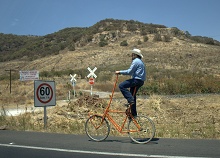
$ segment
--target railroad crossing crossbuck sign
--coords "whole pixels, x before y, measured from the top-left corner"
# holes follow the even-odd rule
[[[37,107],[51,106],[55,106],[56,105],[55,92],[55,82],[53,81],[43,81],[35,80],[34,83],[34,106]]]
[[[98,77],[97,76],[94,72],[98,69],[95,67],[92,71],[89,67],[87,68],[90,72],[87,76],[88,79],[89,77],[89,82],[91,86],[91,96],[92,94],[92,86],[94,83],[94,78]]]
[[[78,80],[75,79],[76,75],[77,74],[72,75],[70,74],[71,79],[69,80],[72,82],[76,82]]]
[[[87,74],[87,78],[91,77],[92,79],[93,77],[96,78],[97,76],[94,72],[98,69],[95,67],[92,71],[89,67],[87,68],[90,72],[88,76]]]
[[[70,74],[71,79],[70,80],[72,84],[72,86],[75,86],[76,84],[76,80],[77,82],[76,78],[75,80],[76,74],[72,75]]]

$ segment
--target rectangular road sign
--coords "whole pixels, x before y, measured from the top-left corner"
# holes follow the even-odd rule
[[[35,80],[34,83],[34,106],[37,107],[51,106],[55,106],[56,104],[56,97],[55,93],[56,95],[55,88],[55,82],[53,81],[47,81]]]
[[[19,71],[20,73],[20,81],[30,81],[33,80],[31,81],[35,80],[39,80],[39,71],[35,70],[30,70],[32,71]]]

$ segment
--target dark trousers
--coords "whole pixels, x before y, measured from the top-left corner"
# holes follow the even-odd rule
[[[139,89],[144,83],[144,81],[136,79],[130,79],[126,80],[119,84],[119,88],[122,93],[124,97],[128,102],[128,103],[133,102],[134,102],[134,103],[131,108],[131,112],[133,116],[136,116],[137,115],[136,104],[136,94]],[[130,90],[127,89],[130,88]]]

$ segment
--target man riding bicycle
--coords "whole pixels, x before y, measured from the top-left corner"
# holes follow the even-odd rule
[[[143,55],[141,54],[141,50],[137,49],[134,49],[130,51],[132,55],[132,62],[130,66],[127,70],[123,70],[115,71],[116,74],[128,75],[132,76],[132,78],[124,81],[123,82],[119,84],[119,88],[122,93],[124,97],[128,102],[127,106],[131,105],[131,112],[134,117],[137,116],[136,103],[136,94],[139,88],[143,85],[145,80],[146,80],[146,69],[145,65],[141,59],[143,58]],[[127,89],[130,88],[130,91]]]

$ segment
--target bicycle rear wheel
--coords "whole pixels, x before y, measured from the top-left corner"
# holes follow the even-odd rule
[[[146,116],[137,116],[135,119],[141,128],[140,131],[137,126],[133,120],[130,120],[128,124],[128,130],[129,130],[128,134],[132,141],[136,142],[137,143],[142,144],[147,143],[151,141],[155,134],[155,126],[152,120]]]
[[[105,140],[108,136],[110,132],[110,126],[107,120],[104,117],[104,121],[102,117],[103,116],[93,115],[91,116],[87,119],[87,120],[85,124],[85,129],[87,136],[91,139],[95,141],[101,141]]]

